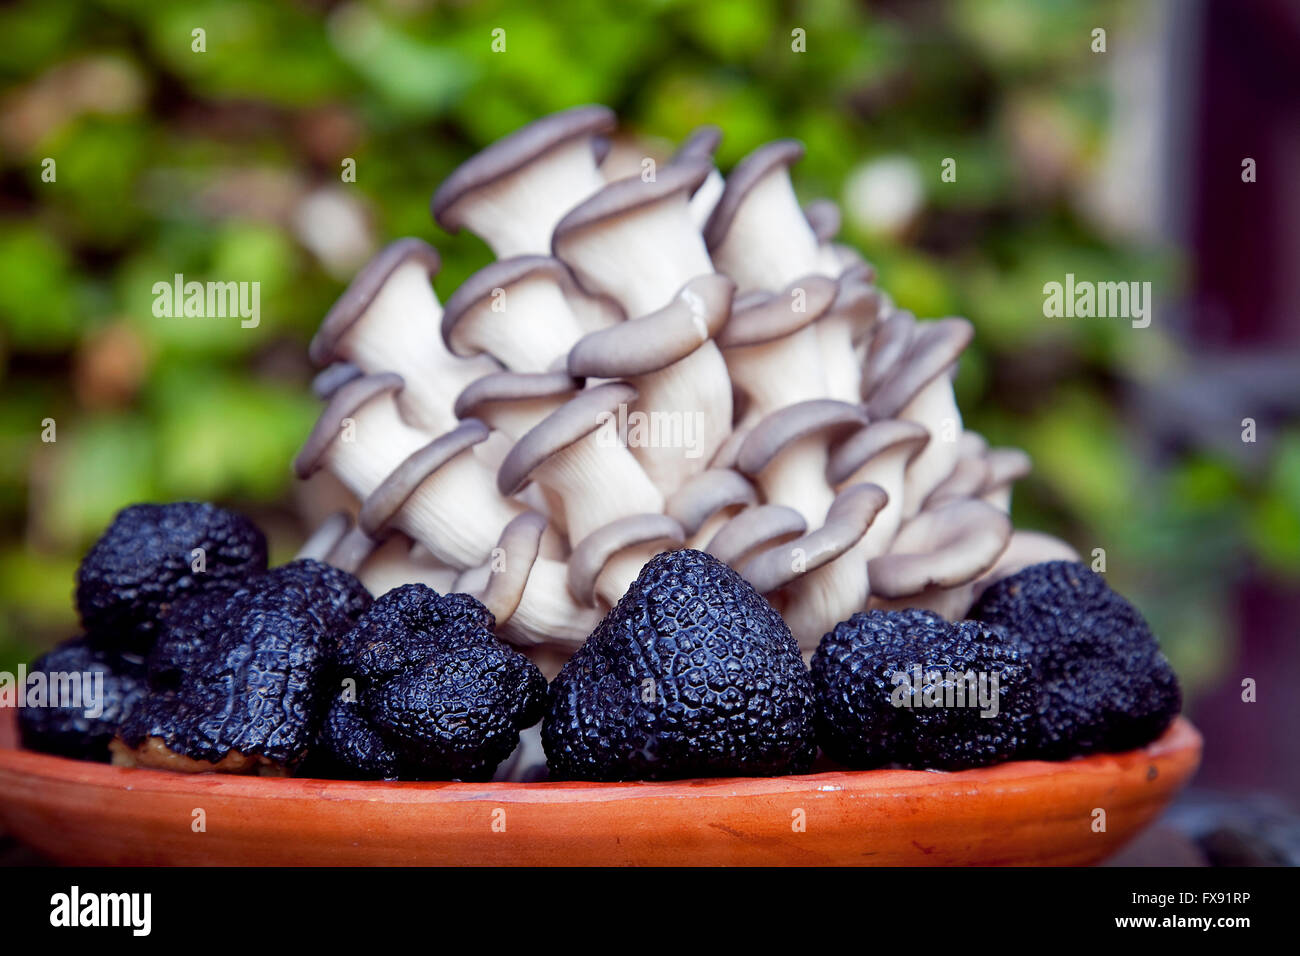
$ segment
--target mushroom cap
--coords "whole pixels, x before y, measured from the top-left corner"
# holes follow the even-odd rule
[[[867,425],[867,415],[860,406],[832,399],[814,399],[787,406],[768,415],[751,430],[740,447],[736,457],[736,470],[750,476],[757,475],[784,449],[794,442],[819,433],[825,433],[829,442],[837,433]]]
[[[405,383],[400,375],[390,372],[360,376],[344,384],[335,391],[313,427],[308,437],[294,459],[293,467],[296,474],[301,480],[310,477],[319,467],[322,458],[337,436],[343,421],[351,416],[366,403],[378,395],[403,388]]]
[[[836,281],[820,275],[808,275],[797,280],[779,292],[756,290],[738,296],[732,304],[731,318],[718,336],[718,346],[724,349],[762,344],[788,336],[813,322],[827,312],[837,299],[838,287]],[[804,311],[794,311],[794,294],[798,289],[804,292]]]
[[[441,259],[435,248],[418,238],[408,237],[391,242],[365,264],[326,315],[309,345],[309,359],[318,366],[325,365],[335,357],[337,348],[345,335],[371,304],[393,272],[407,261],[415,261],[423,265],[432,277],[441,268]]]
[[[359,527],[353,526],[338,539],[323,559],[325,562],[355,575],[358,570],[378,547],[380,543],[369,536]]]
[[[735,470],[712,468],[695,475],[670,496],[665,507],[665,512],[679,523],[688,535],[693,535],[711,518],[725,508],[739,506],[753,506],[758,504],[758,495],[750,482]]]
[[[872,394],[889,375],[906,354],[916,331],[916,322],[911,313],[904,311],[895,311],[876,325],[864,360],[862,380],[862,396],[865,400],[871,398]]]
[[[314,395],[323,401],[327,401],[342,385],[364,374],[363,370],[351,362],[343,361],[335,361],[323,368],[313,379],[311,387]]]
[[[567,581],[570,592],[580,603],[590,606],[594,605],[597,579],[611,557],[628,547],[659,541],[681,546],[685,540],[685,532],[676,520],[664,514],[647,513],[626,516],[611,522],[584,537],[573,549],[568,561]]]
[[[842,215],[839,206],[831,200],[823,198],[814,200],[804,206],[804,214],[819,244],[824,244],[833,240],[838,234],[842,225]]]
[[[701,160],[707,160],[711,162],[723,137],[723,131],[716,125],[706,124],[695,129],[681,143],[668,162],[677,163]]]
[[[1079,561],[1080,557],[1073,547],[1064,541],[1044,533],[1025,530],[1014,530],[1006,548],[990,571],[975,582],[974,596],[977,600],[987,588],[1001,580],[1033,565],[1053,561]]]
[[[512,519],[501,532],[497,545],[504,557],[501,570],[493,569],[479,598],[493,615],[498,626],[512,617],[522,598],[529,576],[541,550],[541,542],[547,527],[547,519],[534,511],[527,511]]]
[[[859,542],[888,500],[888,494],[876,484],[863,483],[850,486],[839,493],[832,503],[823,526],[795,540],[765,550],[748,561],[737,571],[761,593],[768,593],[786,585],[810,571],[816,570],[846,553]],[[801,568],[790,558],[795,548],[802,552]]]
[[[922,507],[931,510],[937,506],[948,501],[966,498],[978,497],[988,482],[989,468],[984,457],[959,457],[948,476],[941,481],[925,498]]]
[[[452,429],[411,454],[393,472],[388,475],[363,503],[358,516],[358,526],[373,538],[380,535],[423,481],[461,452],[487,439],[491,432],[484,423],[476,419],[465,419]]]
[[[830,313],[849,317],[853,326],[853,339],[855,343],[859,342],[867,331],[874,325],[879,315],[881,300],[880,292],[870,280],[863,278],[862,271],[857,269],[848,269],[839,276],[837,293]]]
[[[901,527],[888,553],[867,562],[872,593],[891,600],[903,599],[933,587],[948,588],[969,582],[993,566],[1006,547],[1011,535],[1010,519],[997,508],[975,499],[961,499],[944,504],[931,511],[923,511]]]
[[[637,175],[612,182],[568,212],[555,227],[552,236],[552,251],[557,257],[564,242],[590,228],[603,224],[628,212],[660,201],[679,193],[691,194],[705,181],[713,166],[706,160],[692,159],[662,166],[658,169],[654,180],[646,181]]]
[[[791,139],[772,141],[756,148],[737,164],[726,179],[724,191],[706,223],[703,234],[708,249],[712,251],[724,242],[737,212],[753,188],[772,171],[778,168],[787,168],[804,157],[805,149],[801,142]]]
[[[525,485],[535,469],[557,452],[577,442],[602,426],[602,416],[636,400],[639,391],[626,383],[614,382],[583,390],[532,428],[515,443],[497,471],[497,486],[502,495],[513,495]]]
[[[735,286],[732,280],[718,272],[692,278],[667,305],[655,312],[590,333],[578,341],[569,352],[567,366],[570,374],[576,377],[613,378],[645,374],[667,367],[696,351],[703,343],[723,329],[730,313],[730,305]],[[702,314],[696,303],[702,304]]]
[[[948,318],[919,324],[906,354],[874,391],[868,403],[868,412],[874,418],[893,418],[929,383],[952,367],[973,338],[974,330],[970,321],[959,318]]]
[[[976,493],[984,494],[1009,485],[1029,475],[1032,470],[1032,460],[1026,452],[1018,448],[1001,447],[988,450],[983,458],[987,467],[986,478]]]
[[[832,451],[827,467],[827,481],[834,486],[846,480],[863,465],[877,456],[901,447],[908,448],[907,461],[911,460],[923,449],[930,439],[929,431],[918,423],[896,419],[874,420],[847,438]]]
[[[580,136],[594,136],[611,132],[617,123],[614,113],[606,107],[594,104],[575,107],[543,117],[496,141],[463,163],[444,180],[431,199],[431,212],[434,219],[448,232],[457,232],[463,225],[462,217],[455,208],[462,198],[515,172],[536,158],[566,142]]]
[[[560,286],[571,288],[575,285],[572,275],[564,264],[551,256],[535,255],[522,255],[494,261],[471,275],[461,284],[445,303],[441,324],[441,335],[449,350],[460,357],[471,357],[474,353],[458,349],[454,343],[455,330],[460,321],[480,303],[491,298],[495,290],[508,288],[531,277],[541,275],[550,277]]]
[[[767,504],[745,509],[731,519],[717,532],[704,549],[725,564],[731,565],[742,556],[757,548],[790,540],[803,534],[807,529],[807,523],[799,512],[785,505]]]
[[[580,391],[582,383],[565,372],[524,373],[508,371],[501,371],[487,374],[470,383],[456,398],[454,412],[458,419],[481,417],[481,413],[495,404],[554,397]]]

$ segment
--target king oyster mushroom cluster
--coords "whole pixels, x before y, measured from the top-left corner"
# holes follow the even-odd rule
[[[303,550],[353,572],[376,594],[408,581],[475,595],[494,613],[500,637],[527,650],[549,674],[578,647],[654,554],[682,546],[705,550],[739,571],[781,612],[806,653],[838,622],[865,608],[921,607],[959,619],[986,585],[1034,562],[1078,558],[1066,544],[1038,533],[1013,531],[1008,515],[1011,487],[1031,466],[1023,451],[994,448],[963,427],[950,383],[973,329],[966,319],[917,320],[875,287],[873,267],[836,239],[840,213],[825,199],[801,209],[788,172],[804,148],[789,139],[757,147],[724,178],[712,160],[722,133],[700,129],[666,162],[632,177],[605,171],[615,116],[603,106],[583,106],[545,117],[491,145],[458,168],[433,195],[432,216],[451,233],[466,228],[484,240],[497,257],[440,304],[430,282],[441,262],[432,246],[411,237],[390,244],[364,268],[325,318],[310,347],[325,409],[294,463],[301,478],[326,470],[356,498],[354,514],[329,519]]]

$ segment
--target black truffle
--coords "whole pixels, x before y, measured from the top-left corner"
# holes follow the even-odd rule
[[[324,666],[339,634],[350,628],[371,602],[363,586],[348,573],[310,559],[302,559],[256,576],[234,592],[197,595],[177,603],[166,617],[156,645],[148,660],[149,697],[122,726],[121,740],[136,753],[122,752],[119,762],[169,766],[180,769],[211,769],[207,764],[234,771],[292,768],[312,745],[327,707],[328,686]],[[172,757],[203,763],[193,767]]]
[[[1033,734],[1035,754],[1052,760],[1099,751],[1122,751],[1145,745],[1165,731],[1181,709],[1181,692],[1176,677],[1141,614],[1086,566],[1075,562],[1059,561],[1033,565],[989,587],[971,613],[976,619],[1005,627],[1022,642],[1044,688],[1041,708]]]
[[[806,771],[815,753],[812,684],[797,645],[779,614],[739,574],[709,555],[692,549],[662,553],[646,564],[635,582],[553,680],[542,735],[551,774],[567,778],[609,780],[737,775],[762,776]]]
[[[45,691],[41,706],[22,706],[17,717],[21,741],[26,749],[79,759],[105,762],[109,760],[109,745],[122,723],[138,705],[147,693],[144,662],[138,657],[95,647],[82,636],[60,644],[36,659],[28,669],[28,685],[32,685],[33,675],[40,673]],[[60,686],[68,693],[56,693]]]
[[[267,570],[267,548],[264,534],[246,517],[207,503],[181,502],[169,504],[139,504],[123,509],[83,559],[77,574],[76,603],[83,625],[93,642],[102,646],[147,653],[156,632],[158,620],[174,601],[189,594],[236,588],[250,575]]]
[[[952,624],[930,611],[911,609],[902,611],[857,613],[824,636],[811,662],[818,712],[818,742],[829,757],[852,768],[865,769],[893,763],[909,768],[956,770],[987,765],[1016,758],[1026,746],[1026,736],[1037,709],[1038,689],[1016,643],[1000,630],[969,621]]]
[[[333,701],[321,735],[319,760],[312,760],[312,772],[330,776],[397,779],[485,779],[518,745],[519,731],[540,720],[547,683],[534,663],[493,635],[494,618],[480,602],[465,594],[442,595],[422,584],[408,584],[384,594],[338,643],[333,666]]]

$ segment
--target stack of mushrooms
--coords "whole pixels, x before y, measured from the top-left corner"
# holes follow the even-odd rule
[[[484,240],[497,257],[440,304],[430,282],[441,264],[436,250],[414,237],[393,242],[366,265],[322,322],[309,354],[322,369],[314,388],[326,407],[294,462],[301,479],[325,471],[346,489],[355,506],[321,525],[302,552],[352,570],[376,594],[408,581],[476,595],[495,616],[500,637],[524,649],[551,677],[657,552],[682,547],[704,549],[739,571],[780,610],[806,653],[838,622],[865,608],[922,607],[959,619],[987,584],[1037,561],[1077,557],[1067,545],[1045,535],[1013,531],[1008,515],[1012,485],[1031,465],[1019,450],[992,448],[962,425],[951,382],[974,329],[965,319],[916,320],[875,288],[873,267],[836,239],[839,211],[825,199],[800,207],[789,174],[804,148],[790,139],[758,147],[723,177],[712,159],[722,133],[700,129],[668,160],[626,177],[608,168],[615,116],[603,106],[583,106],[540,119],[488,147],[453,172],[432,197],[432,216],[449,232],[467,229]]]

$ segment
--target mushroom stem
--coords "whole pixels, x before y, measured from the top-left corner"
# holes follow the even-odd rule
[[[900,420],[911,421],[923,426],[930,432],[930,440],[912,460],[907,472],[903,506],[904,518],[909,518],[919,512],[924,501],[952,471],[957,462],[962,419],[955,400],[950,379],[945,375],[939,375],[926,384],[917,395],[900,410],[897,416]]]

